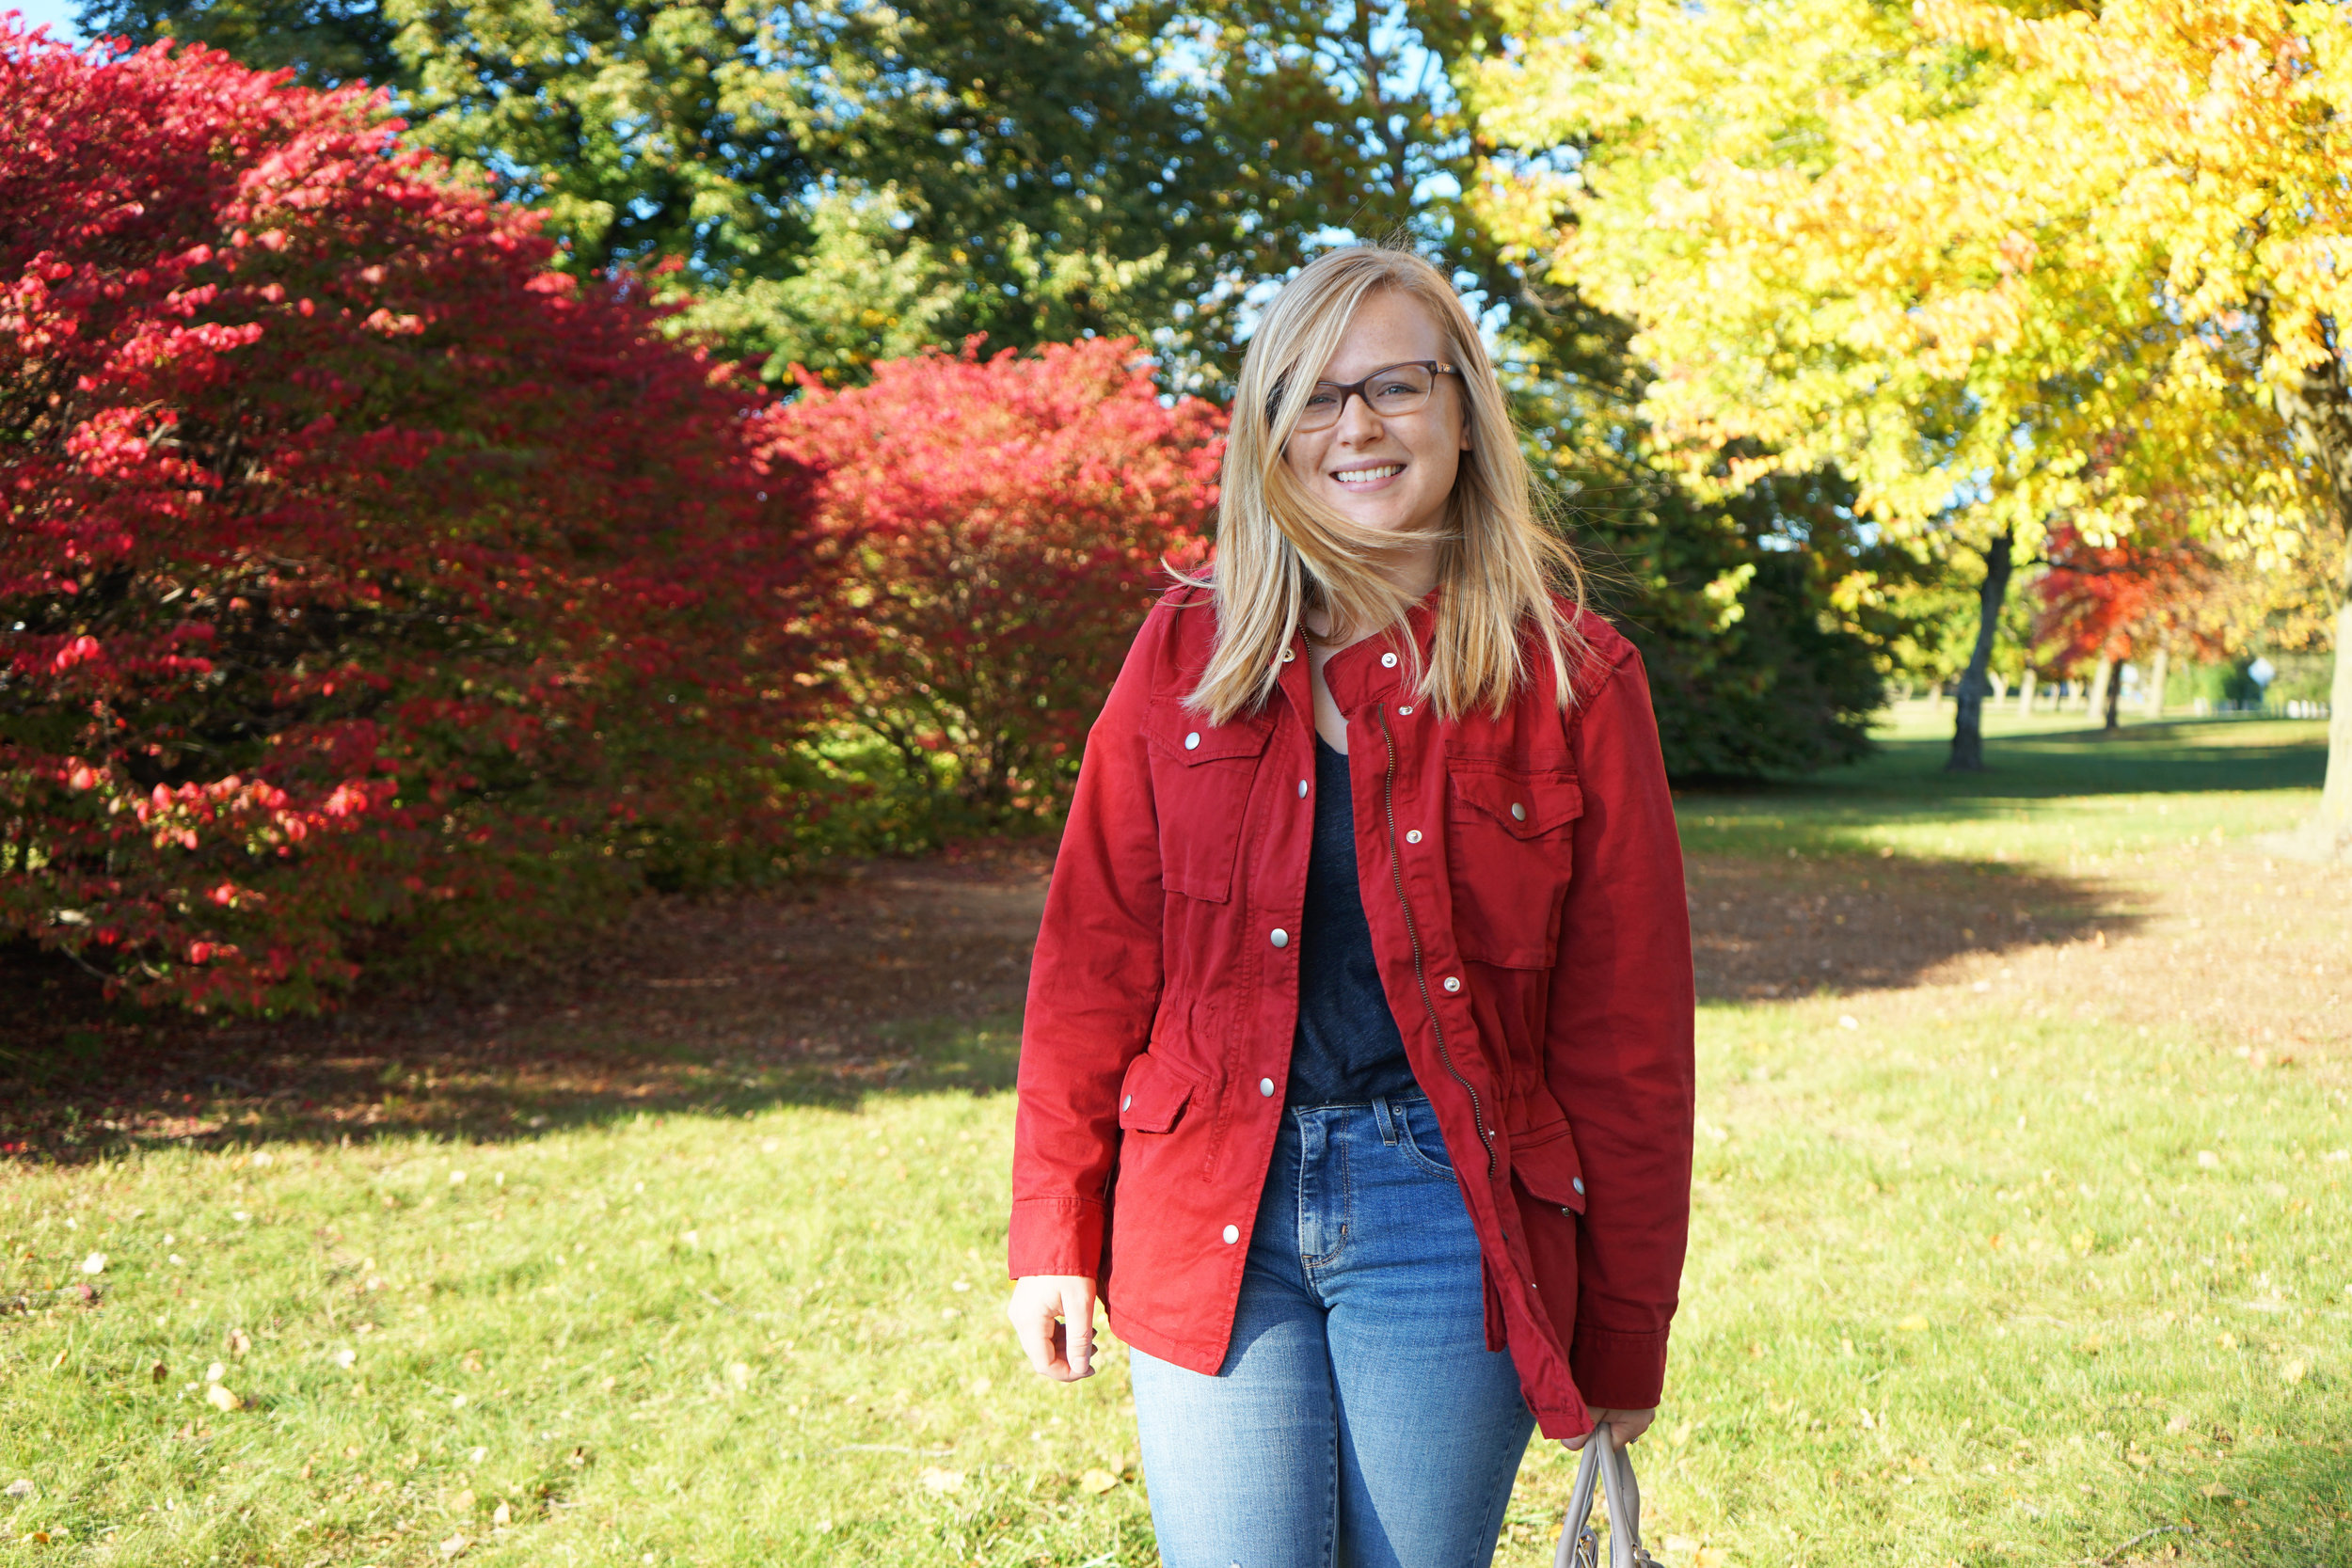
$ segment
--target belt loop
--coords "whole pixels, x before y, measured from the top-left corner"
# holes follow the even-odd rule
[[[1375,1097],[1372,1103],[1385,1146],[1394,1147],[1399,1141],[1396,1120],[1391,1101],[1386,1097]]]

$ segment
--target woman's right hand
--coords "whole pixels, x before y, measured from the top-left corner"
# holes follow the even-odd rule
[[[1018,1278],[1007,1312],[1036,1372],[1054,1381],[1072,1382],[1093,1376],[1093,1324],[1096,1297],[1095,1280],[1085,1276],[1035,1275]]]

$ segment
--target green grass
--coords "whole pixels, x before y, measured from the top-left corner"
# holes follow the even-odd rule
[[[2180,721],[2127,727],[2112,736],[2042,714],[2027,721],[2002,715],[1987,721],[1987,771],[1975,774],[1947,773],[1948,709],[1938,727],[1916,716],[1881,735],[1876,756],[1809,781],[1732,792],[1695,792],[1682,799],[1683,843],[1692,851],[1754,855],[1871,853],[2063,863],[2067,856],[2205,844],[2241,843],[2298,826],[2315,808],[2325,769],[2326,722],[2248,720]]]
[[[985,1031],[911,1030],[899,1082],[858,1095],[769,1091],[708,1112],[569,1123],[511,1142],[146,1150],[75,1167],[0,1167],[0,1485],[24,1477],[37,1494],[0,1501],[0,1563],[425,1564],[460,1534],[467,1564],[1147,1564],[1153,1561],[1122,1361],[1071,1389],[1028,1377],[1001,1322],[1001,1248],[1013,1097],[1002,1092],[1009,1022]],[[2294,1568],[2352,1563],[2352,1208],[2343,1075],[2256,1070],[2188,1037],[2106,1028],[1961,990],[1703,1007],[1695,1231],[1665,1411],[1640,1452],[1652,1545],[1669,1564],[2056,1564],[2097,1558],[2153,1528],[2131,1554]],[[1995,734],[1996,774],[1950,782],[1925,736],[1816,786],[1684,800],[1692,845],[1733,853],[2006,857],[2028,865],[2289,823],[2310,805],[2315,726],[2232,724],[2117,741]],[[1547,1563],[1571,1464],[1539,1443],[1524,1470],[1501,1562]],[[211,1363],[242,1408],[205,1402]]]

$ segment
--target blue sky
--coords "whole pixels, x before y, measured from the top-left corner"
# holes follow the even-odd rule
[[[8,0],[0,8],[20,10],[29,24],[36,25],[47,24],[53,37],[69,40],[77,40],[80,34],[73,24],[74,0]]]

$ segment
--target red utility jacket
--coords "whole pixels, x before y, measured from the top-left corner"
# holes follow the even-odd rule
[[[1605,621],[1583,617],[1591,655],[1563,712],[1545,660],[1506,713],[1441,721],[1414,700],[1406,660],[1380,637],[1333,655],[1325,678],[1346,721],[1361,895],[1381,978],[1416,1078],[1432,1102],[1486,1260],[1488,1347],[1507,1346],[1542,1432],[1557,1439],[1589,1431],[1586,1409],[1657,1405],[1687,1235],[1692,1120],[1694,999],[1688,913],[1676,825],[1640,657]],[[1298,936],[1314,817],[1312,707],[1303,641],[1285,650],[1278,697],[1221,726],[1183,706],[1211,654],[1215,612],[1205,594],[1180,589],[1148,618],[1093,728],[1053,876],[1031,975],[1022,1049],[1009,1251],[1011,1274],[1093,1276],[1120,1338],[1176,1365],[1214,1374],[1228,1348],[1248,1240],[1280,1119],[1298,1002]],[[1426,657],[1434,594],[1409,619]]]

